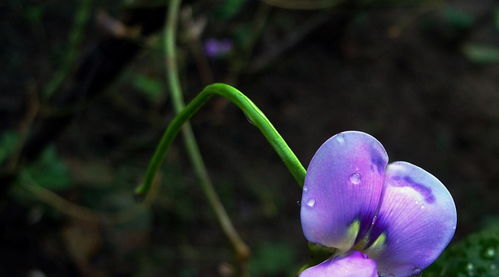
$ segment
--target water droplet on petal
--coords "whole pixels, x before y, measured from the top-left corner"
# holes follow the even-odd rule
[[[316,201],[314,201],[316,200],[312,198],[310,199],[306,202],[306,205],[312,208],[313,207],[314,207]]]
[[[303,187],[303,192],[307,192],[308,191],[308,187],[306,186]]]
[[[360,184],[361,180],[361,175],[358,173],[352,173],[354,174],[350,175],[349,180],[352,184],[356,184],[354,185]]]
[[[422,205],[421,204],[420,209],[425,209],[425,207],[426,206]]]
[[[412,273],[414,274],[418,274],[423,270],[419,267],[415,267],[415,269],[414,267]]]
[[[336,137],[336,141],[337,140],[339,144],[344,144],[345,142],[345,140],[343,136],[341,135],[337,135]]]

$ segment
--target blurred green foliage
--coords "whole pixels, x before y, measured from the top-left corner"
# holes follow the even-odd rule
[[[446,277],[450,276],[457,277],[470,277],[474,276],[487,277],[499,276],[499,225],[493,225],[479,232],[471,234],[461,241],[453,244],[441,255],[439,259],[424,272],[423,277]]]
[[[16,149],[18,145],[19,141],[19,135],[16,133],[12,131],[5,131],[0,137],[0,163],[4,162]]]
[[[468,29],[473,25],[474,21],[474,20],[473,16],[466,12],[455,8],[453,7],[447,7],[443,12],[442,16],[445,22],[448,26],[450,28],[456,31],[463,31]]]
[[[155,78],[140,74],[138,74],[134,76],[132,83],[133,87],[142,93],[152,102],[157,101],[158,99],[161,95],[164,90],[163,82]]]
[[[280,274],[285,274],[292,276],[296,273],[298,268],[296,264],[296,254],[294,250],[290,245],[276,241],[269,241],[259,245],[256,249],[255,253],[249,263],[250,271],[253,276],[274,276]]]
[[[45,11],[45,4],[31,4],[33,5],[28,5],[25,7],[24,14],[23,14],[26,20],[32,24],[40,24],[41,21]]]
[[[24,168],[22,175],[28,174],[30,179],[34,180],[36,185],[52,190],[63,190],[69,188],[71,185],[68,167],[66,165],[59,157],[54,146],[50,146],[43,152],[38,160],[32,164]]]
[[[484,64],[482,65],[497,63],[499,62],[499,48],[492,45],[476,44],[468,44],[463,47],[463,52],[466,57],[472,62],[479,64]]]
[[[215,9],[214,13],[217,18],[217,19],[224,20],[228,20],[232,18],[241,10],[243,6],[246,1],[244,0],[224,0],[218,5],[216,11]]]

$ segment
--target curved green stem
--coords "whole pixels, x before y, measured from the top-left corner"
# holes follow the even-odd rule
[[[214,95],[219,95],[226,98],[240,108],[245,114],[249,121],[259,129],[277,153],[297,182],[300,187],[303,186],[306,170],[278,132],[259,108],[247,97],[241,92],[235,88],[225,84],[217,83],[205,87],[171,122],[164,133],[148,166],[143,184],[136,188],[136,192],[139,196],[147,194],[159,168],[165,157],[169,147],[183,125]]]

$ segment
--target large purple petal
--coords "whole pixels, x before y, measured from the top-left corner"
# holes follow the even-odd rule
[[[448,244],[454,234],[457,221],[457,216],[454,202],[449,192],[439,180],[421,168],[406,162],[396,162],[388,165],[386,174],[385,189],[379,213],[370,236],[377,241],[365,252],[378,262],[379,270],[382,275],[393,276],[410,276],[418,273],[433,262]]]
[[[384,173],[388,158],[385,149],[375,138],[365,133],[356,131],[348,131],[336,135],[325,142],[316,153],[310,163],[305,180],[301,204],[301,220],[304,233],[307,240],[329,247],[333,247],[346,251],[350,249],[358,237],[362,238],[370,227],[377,210],[384,180]]]
[[[354,251],[347,256],[341,257],[331,258],[325,261],[320,264],[307,269],[300,274],[300,277],[378,277],[376,262],[366,257],[368,256],[357,251]]]

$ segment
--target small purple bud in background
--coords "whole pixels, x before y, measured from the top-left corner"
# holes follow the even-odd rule
[[[226,55],[231,51],[233,47],[233,42],[229,39],[216,39],[210,38],[205,41],[204,46],[204,51],[207,56],[215,58],[222,57]]]

